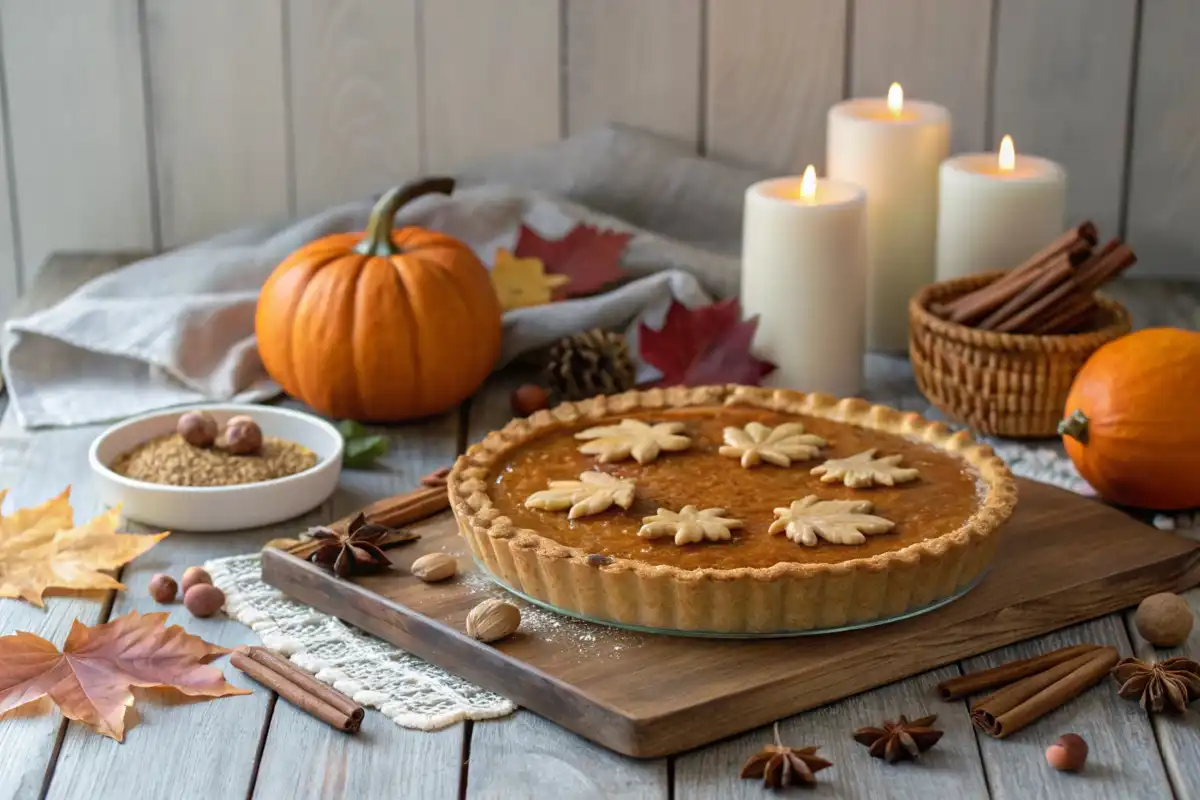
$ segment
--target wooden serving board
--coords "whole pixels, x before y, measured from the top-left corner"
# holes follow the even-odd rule
[[[923,615],[871,629],[799,638],[751,640],[707,639],[639,633],[568,619],[515,599],[524,611],[521,631],[496,645],[481,644],[463,634],[466,613],[484,597],[508,594],[479,574],[448,511],[412,526],[423,534],[418,542],[390,551],[401,572],[347,582],[281,551],[267,549],[263,556],[263,579],[296,599],[372,633],[615,751],[639,758],[679,752],[992,649],[1125,608],[1158,591],[1180,591],[1200,583],[1200,549],[1191,542],[1151,528],[1104,504],[1040,484],[1021,480],[1019,508],[1006,528],[995,562],[982,583],[959,600]],[[463,572],[450,583],[425,585],[406,572],[417,556],[434,551],[456,554]]]

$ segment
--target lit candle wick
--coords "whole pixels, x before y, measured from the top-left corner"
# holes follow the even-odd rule
[[[1005,135],[1000,145],[998,157],[998,166],[1001,171],[1011,171],[1015,169],[1015,148],[1011,135]]]
[[[904,98],[902,87],[899,83],[893,82],[890,87],[887,96],[887,106],[893,117],[899,117],[902,113]]]
[[[813,203],[815,201],[817,186],[817,180],[814,166],[810,164],[806,168],[802,178],[800,189],[800,195],[802,199],[809,203]]]

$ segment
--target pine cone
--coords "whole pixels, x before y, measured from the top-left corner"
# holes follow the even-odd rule
[[[622,334],[596,329],[563,338],[550,349],[546,370],[547,386],[558,401],[582,400],[599,395],[615,394],[633,388],[635,381],[635,369],[629,354],[625,338]]]

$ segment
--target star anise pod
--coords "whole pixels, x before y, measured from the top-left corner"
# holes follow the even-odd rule
[[[346,527],[344,532],[325,526],[315,526],[306,532],[307,541],[289,551],[294,555],[305,558],[311,562],[331,569],[340,577],[377,572],[390,568],[391,564],[383,550],[400,544],[416,540],[420,535],[405,529],[396,529],[367,521],[364,514],[359,513]]]
[[[1109,673],[1120,683],[1119,694],[1125,698],[1139,698],[1141,706],[1148,711],[1184,714],[1190,703],[1200,697],[1200,663],[1184,657],[1173,657],[1160,662],[1146,662],[1133,657],[1122,659]]]
[[[869,755],[876,758],[881,758],[891,763],[901,760],[915,760],[919,754],[934,746],[944,733],[932,727],[937,717],[933,715],[909,721],[905,715],[900,715],[898,722],[885,721],[882,727],[864,727],[854,732],[854,739],[868,748]]]
[[[816,773],[823,769],[830,767],[832,763],[816,755],[817,747],[795,748],[783,746],[780,740],[778,722],[774,728],[774,743],[766,746],[763,750],[751,757],[742,767],[739,776],[744,779],[762,779],[765,788],[777,789],[795,785],[810,786],[816,784]]]

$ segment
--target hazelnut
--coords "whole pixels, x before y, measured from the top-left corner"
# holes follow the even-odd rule
[[[153,575],[149,583],[149,593],[157,603],[172,603],[176,598],[178,590],[178,584],[172,577],[166,574],[161,573]]]
[[[466,631],[469,636],[483,642],[493,642],[510,635],[518,629],[521,617],[520,612],[515,606],[501,600],[493,598],[482,601],[469,612],[466,619]]]
[[[206,583],[199,583],[190,587],[184,594],[184,605],[191,614],[198,617],[209,617],[221,610],[225,602],[225,595],[219,588]]]
[[[1193,627],[1194,617],[1186,601],[1178,595],[1165,592],[1148,596],[1139,605],[1135,614],[1135,624],[1142,637],[1151,644],[1160,647],[1175,647],[1185,643]]]
[[[539,410],[547,408],[548,402],[548,392],[543,388],[533,384],[526,384],[517,388],[512,394],[510,400],[513,412],[520,416],[528,416]]]
[[[1084,739],[1075,733],[1068,733],[1060,737],[1056,743],[1047,748],[1045,756],[1048,764],[1056,770],[1065,771],[1077,771],[1084,766],[1088,753],[1088,746]]]
[[[177,422],[176,431],[188,444],[200,448],[208,448],[212,446],[218,434],[218,425],[214,417],[206,411],[190,411],[181,415]]]
[[[242,415],[233,417],[227,421],[223,430],[216,440],[216,447],[235,455],[245,455],[255,453],[261,448],[263,439],[261,429],[255,421],[247,416]]]
[[[428,583],[445,580],[455,575],[457,571],[457,562],[455,558],[445,553],[429,553],[416,559],[411,566],[410,570],[412,574],[421,580]]]
[[[199,584],[212,584],[212,578],[206,570],[198,566],[187,567],[183,574],[180,583],[180,588],[185,595],[192,586]]]

